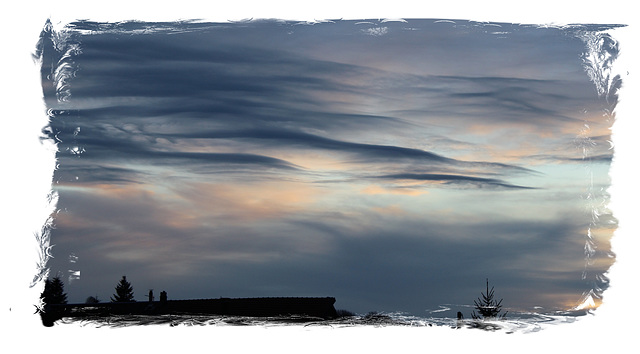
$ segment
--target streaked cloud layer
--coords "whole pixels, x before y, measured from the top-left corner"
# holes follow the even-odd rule
[[[563,29],[504,24],[410,20],[404,22],[354,21],[309,24],[278,21],[254,21],[243,23],[73,23],[61,34],[46,27],[37,53],[43,60],[43,87],[51,118],[50,136],[58,142],[59,151],[54,186],[60,197],[52,241],[55,245],[51,271],[67,272],[66,253],[77,257],[82,276],[69,286],[69,298],[78,302],[92,294],[107,299],[120,276],[125,273],[141,295],[149,288],[168,291],[170,298],[266,296],[336,296],[338,306],[357,311],[404,311],[423,316],[443,303],[470,304],[489,276],[510,308],[566,309],[578,303],[593,274],[600,276],[611,263],[607,243],[616,222],[597,228],[599,248],[585,278],[585,242],[594,225],[584,196],[609,185],[607,173],[612,156],[606,98],[598,95],[582,64],[587,48],[581,36],[598,29],[580,25]]]

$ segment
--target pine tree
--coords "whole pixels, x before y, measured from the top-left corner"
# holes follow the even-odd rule
[[[130,283],[127,281],[126,276],[123,276],[119,283],[115,288],[116,292],[111,298],[111,302],[131,302],[135,301],[134,296],[133,289]]]
[[[496,318],[502,319],[506,318],[506,312],[499,316],[501,310],[503,298],[498,301],[494,300],[494,287],[489,290],[488,278],[486,281],[487,286],[486,293],[481,293],[482,297],[474,301],[475,307],[481,315],[477,315],[474,310],[471,316],[475,319],[479,319]]]
[[[50,304],[67,304],[67,296],[64,292],[64,285],[62,281],[58,275],[52,279],[46,279],[44,289],[40,296],[42,300],[45,305]]]

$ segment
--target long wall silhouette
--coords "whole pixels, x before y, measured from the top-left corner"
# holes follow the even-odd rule
[[[329,319],[338,317],[334,307],[335,297],[269,297],[267,298],[229,298],[182,300],[169,300],[140,302],[81,304],[47,305],[41,313],[42,321],[45,326],[52,326],[55,321],[65,317],[104,317],[112,315],[151,315],[174,314],[192,314],[241,316],[256,317],[266,317],[288,315],[297,315]]]

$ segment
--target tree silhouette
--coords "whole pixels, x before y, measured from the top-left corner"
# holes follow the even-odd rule
[[[488,278],[486,281],[486,293],[481,293],[482,297],[480,297],[476,300],[474,300],[475,307],[481,315],[476,314],[474,310],[472,314],[473,319],[488,318],[497,318],[502,319],[506,318],[506,312],[499,316],[501,310],[503,298],[498,301],[494,300],[494,287],[489,290]]]
[[[126,276],[123,276],[119,283],[115,288],[116,292],[111,298],[111,302],[131,302],[135,301],[133,295],[133,289],[130,283],[127,281]]]
[[[64,284],[58,275],[52,279],[45,279],[45,285],[40,297],[44,306],[40,308],[36,306],[37,310],[36,312],[40,313],[41,318],[44,326],[50,327],[54,325],[54,322],[64,316],[65,310],[59,306],[53,306],[56,305],[63,305],[67,303],[67,296],[64,292]]]
[[[64,292],[64,285],[62,281],[58,275],[52,279],[46,279],[44,289],[40,297],[45,305],[52,304],[67,304],[67,296]]]

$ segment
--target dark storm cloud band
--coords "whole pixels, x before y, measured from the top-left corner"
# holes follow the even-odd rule
[[[263,130],[254,129],[250,130],[224,131],[199,132],[188,134],[174,134],[171,136],[178,137],[216,139],[251,139],[268,141],[270,145],[292,146],[293,145],[355,153],[359,154],[370,159],[402,158],[421,159],[435,162],[450,163],[455,163],[456,160],[447,158],[433,153],[417,149],[383,145],[356,143],[327,138],[312,134],[301,132],[281,130]]]
[[[268,146],[277,146],[282,148],[303,147],[329,150],[355,154],[362,158],[359,162],[388,162],[410,161],[441,165],[445,169],[447,165],[461,167],[477,167],[498,170],[505,170],[512,173],[535,173],[535,171],[518,166],[500,163],[473,161],[464,161],[446,157],[425,150],[387,145],[356,143],[323,137],[316,135],[302,132],[286,130],[250,129],[233,131],[226,130],[190,133],[186,134],[173,134],[167,137],[198,139],[248,139],[261,141]]]

